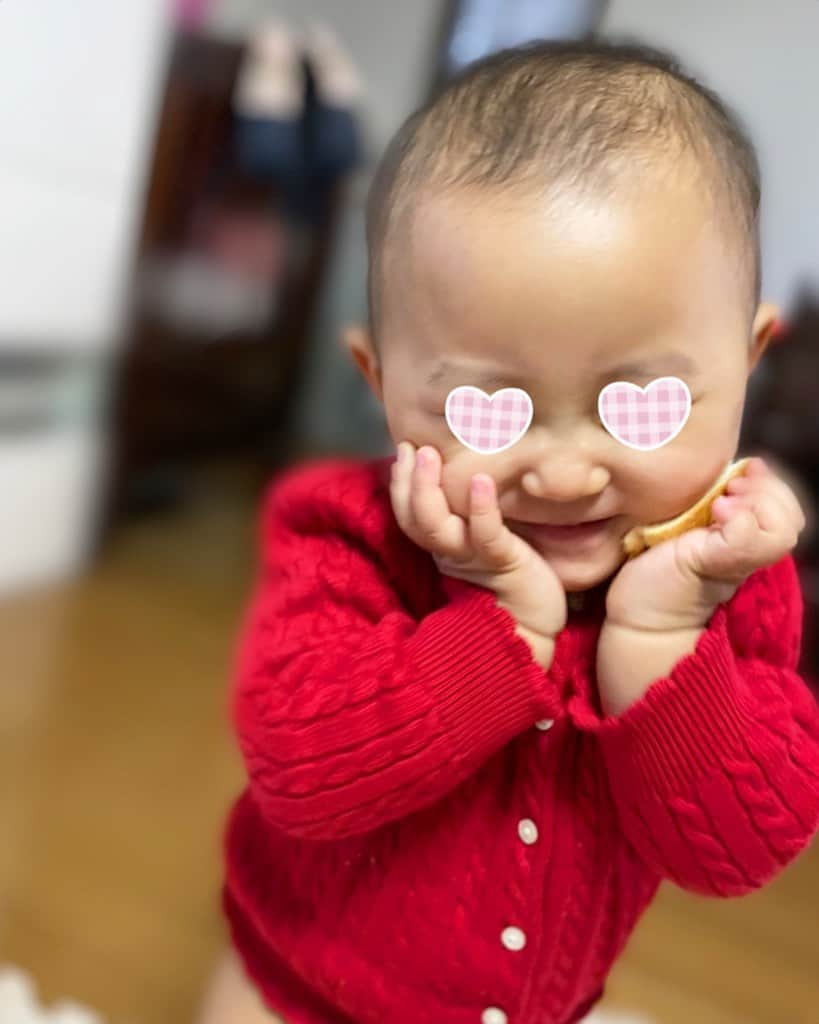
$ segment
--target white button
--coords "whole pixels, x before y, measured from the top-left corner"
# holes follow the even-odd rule
[[[529,818],[521,820],[518,824],[518,833],[520,838],[525,844],[530,845],[534,844],[538,838],[538,830],[536,824]]]
[[[488,1007],[483,1012],[481,1018],[482,1024],[508,1024],[508,1017],[504,1011],[496,1007]]]
[[[514,926],[509,926],[502,931],[501,938],[502,943],[508,950],[515,951],[520,951],[526,946],[526,937],[524,932],[520,929]]]
[[[546,731],[552,728],[554,724],[554,719],[543,719],[535,722],[535,727],[542,731]]]

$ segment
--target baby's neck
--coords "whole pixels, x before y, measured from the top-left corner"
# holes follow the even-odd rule
[[[588,611],[604,601],[611,579],[607,578],[589,589],[567,592],[567,603],[569,612],[584,612]]]

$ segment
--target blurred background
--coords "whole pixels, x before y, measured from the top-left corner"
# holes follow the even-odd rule
[[[363,203],[374,162],[399,122],[452,72],[492,50],[536,37],[629,34],[673,49],[741,112],[758,146],[763,169],[764,297],[780,304],[782,316],[774,345],[751,381],[742,448],[768,455],[790,474],[810,517],[797,554],[806,602],[804,672],[819,677],[819,550],[812,518],[819,482],[819,139],[817,128],[819,5],[813,0],[690,0],[685,5],[642,0],[146,0],[128,4],[89,0],[44,6],[22,0],[0,2],[0,274],[0,832],[0,962],[26,972],[0,984],[0,1021],[15,1023],[2,999],[77,1000],[110,1024],[180,1024],[190,1021],[226,936],[218,904],[223,818],[243,779],[227,720],[227,692],[236,634],[253,575],[256,514],[264,483],[295,460],[331,454],[371,457],[392,451],[379,408],[339,345],[340,331],[366,317]],[[664,888],[615,971],[605,1005],[663,1024],[816,1024],[819,1019],[819,854],[814,847],[763,894],[719,905]]]

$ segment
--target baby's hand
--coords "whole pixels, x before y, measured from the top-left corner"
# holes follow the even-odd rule
[[[476,474],[471,481],[469,522],[452,512],[440,486],[441,460],[439,453],[431,446],[422,446],[417,453],[409,441],[399,444],[399,459],[392,465],[391,501],[399,527],[419,546],[430,552],[442,573],[493,590],[498,602],[517,620],[519,634],[528,642],[536,661],[545,668],[551,663],[555,636],[565,627],[567,616],[566,597],[559,579],[547,562],[529,545],[503,524],[492,478],[486,474]]]
[[[777,562],[794,548],[806,521],[799,503],[790,486],[774,475],[762,459],[753,458],[743,475],[730,480],[724,497],[717,498],[712,507],[712,525],[708,528],[695,529],[650,549],[624,565],[610,586],[607,596],[607,618],[631,627],[653,630],[676,629],[705,626],[717,605],[730,599],[740,584],[754,571]]]

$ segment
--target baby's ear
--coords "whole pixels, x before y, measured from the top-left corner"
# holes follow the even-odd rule
[[[776,305],[766,302],[761,302],[756,312],[752,327],[751,350],[749,356],[749,374],[752,372],[767,348],[779,323],[779,311]]]
[[[377,353],[374,346],[370,332],[366,326],[359,324],[353,324],[345,326],[341,333],[341,340],[342,344],[357,366],[373,392],[380,402],[383,401],[381,382],[381,368]]]

